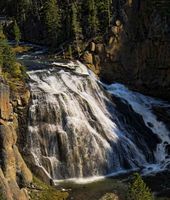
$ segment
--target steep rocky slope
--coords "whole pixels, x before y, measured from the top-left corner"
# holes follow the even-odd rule
[[[19,94],[11,95],[9,87],[5,81],[1,77],[0,84],[0,199],[17,200],[27,200],[28,198],[27,190],[23,188],[29,185],[32,180],[32,175],[25,163],[20,153],[16,144],[17,143],[18,127],[18,116],[17,111],[23,109],[24,99],[29,99],[29,95],[24,95],[23,91],[23,99]]]
[[[156,96],[167,99],[170,99],[170,59],[169,61],[170,53],[170,22],[169,18],[170,18],[168,7],[168,1],[158,1],[160,0],[150,1],[130,0],[128,1],[120,1],[119,8],[115,13],[113,20],[114,25],[110,29],[110,33],[105,35],[103,41],[98,42],[98,41],[94,39],[89,46],[83,57],[84,61],[95,66],[95,70],[100,71],[101,79],[107,82],[119,81],[127,84],[134,89]]]

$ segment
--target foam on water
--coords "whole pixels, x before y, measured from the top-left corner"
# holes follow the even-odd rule
[[[168,164],[167,154],[165,151],[165,141],[170,145],[169,132],[163,122],[158,121],[152,110],[152,105],[164,106],[163,102],[154,99],[129,90],[121,84],[104,85],[97,80],[93,73],[88,71],[84,65],[78,62],[76,66],[71,61],[67,68],[74,66],[74,74],[71,68],[71,71],[60,70],[55,67],[51,69],[31,71],[28,74],[30,78],[31,100],[29,111],[27,149],[34,160],[34,165],[44,172],[44,176],[55,181],[54,182],[65,179],[73,181],[84,182],[89,182],[103,178],[108,175],[110,176],[142,168],[145,173],[162,169]],[[134,122],[134,127],[129,121],[128,115],[122,116],[122,106],[125,106],[129,112],[132,112],[130,117],[138,117],[139,122]],[[146,134],[150,134],[149,138],[153,140],[154,145],[156,149],[151,149],[146,137],[143,137],[143,129]],[[155,139],[155,135],[163,141],[159,145]],[[113,101],[110,94],[117,98],[116,102]],[[66,64],[57,63],[64,67]],[[128,109],[130,105],[132,110]],[[140,115],[143,118],[142,122]]]
[[[165,143],[166,143],[170,144],[170,135],[169,137],[170,132],[167,129],[165,125],[162,121],[157,120],[157,116],[152,112],[152,108],[153,106],[157,106],[164,107],[166,104],[167,108],[169,105],[162,101],[146,96],[143,95],[139,93],[131,91],[123,85],[122,84],[114,83],[116,84],[106,85],[104,86],[106,87],[108,92],[119,97],[123,100],[127,101],[132,107],[134,111],[142,116],[146,126],[151,129],[154,133],[158,135],[162,142],[161,143],[157,145],[157,149],[154,153],[157,160],[157,162],[156,166],[151,165],[149,168],[153,168],[153,171],[158,171],[162,169],[163,167],[163,162],[166,166],[168,162],[170,165],[170,158],[165,158],[169,155],[165,152]],[[152,126],[149,125],[151,124]]]

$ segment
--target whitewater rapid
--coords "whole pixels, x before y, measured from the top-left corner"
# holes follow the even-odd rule
[[[89,179],[89,177],[103,177],[109,174],[116,174],[131,170],[142,169],[146,173],[151,171],[162,170],[169,166],[170,158],[166,151],[166,145],[170,144],[169,131],[164,123],[158,120],[156,116],[152,111],[152,106],[169,106],[165,103],[129,90],[125,86],[116,83],[111,85],[104,84],[97,80],[93,74],[83,67],[78,61],[74,70],[67,70],[56,67],[40,70],[29,71],[28,74],[30,79],[29,84],[31,92],[31,100],[29,108],[27,141],[28,161],[33,162],[34,167],[38,169],[36,173],[42,174],[51,180],[76,179]],[[79,64],[80,69],[76,68]],[[71,63],[71,67],[75,64]]]

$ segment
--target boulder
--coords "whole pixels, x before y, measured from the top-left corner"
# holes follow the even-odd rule
[[[27,89],[21,97],[22,106],[24,106],[28,105],[28,104],[30,97],[30,91]]]
[[[109,38],[109,45],[112,45],[115,39],[115,37],[113,36]]]
[[[104,45],[101,43],[97,44],[96,45],[96,53],[99,54],[103,54],[105,49],[104,50]]]
[[[119,200],[119,196],[118,198],[117,194],[112,193],[108,193],[106,194],[101,198],[98,200]]]
[[[83,59],[86,64],[93,64],[93,55],[87,51],[86,51],[83,56]]]
[[[120,20],[116,20],[116,26],[119,26],[117,27],[121,26],[121,24]]]
[[[93,52],[94,52],[96,48],[96,44],[93,42],[92,41],[89,45],[90,51]]]

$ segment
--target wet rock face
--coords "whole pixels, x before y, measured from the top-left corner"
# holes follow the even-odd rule
[[[7,84],[1,81],[0,86],[0,194],[2,198],[10,200],[27,200],[28,196],[24,187],[28,186],[28,185],[32,180],[32,175],[28,168],[27,167],[20,153],[16,144],[17,140],[17,135],[18,123],[17,114],[12,110],[15,110],[12,105],[12,101],[10,98],[10,92],[9,88]],[[27,100],[23,100],[24,103]],[[22,102],[21,105],[19,106],[22,106]]]

